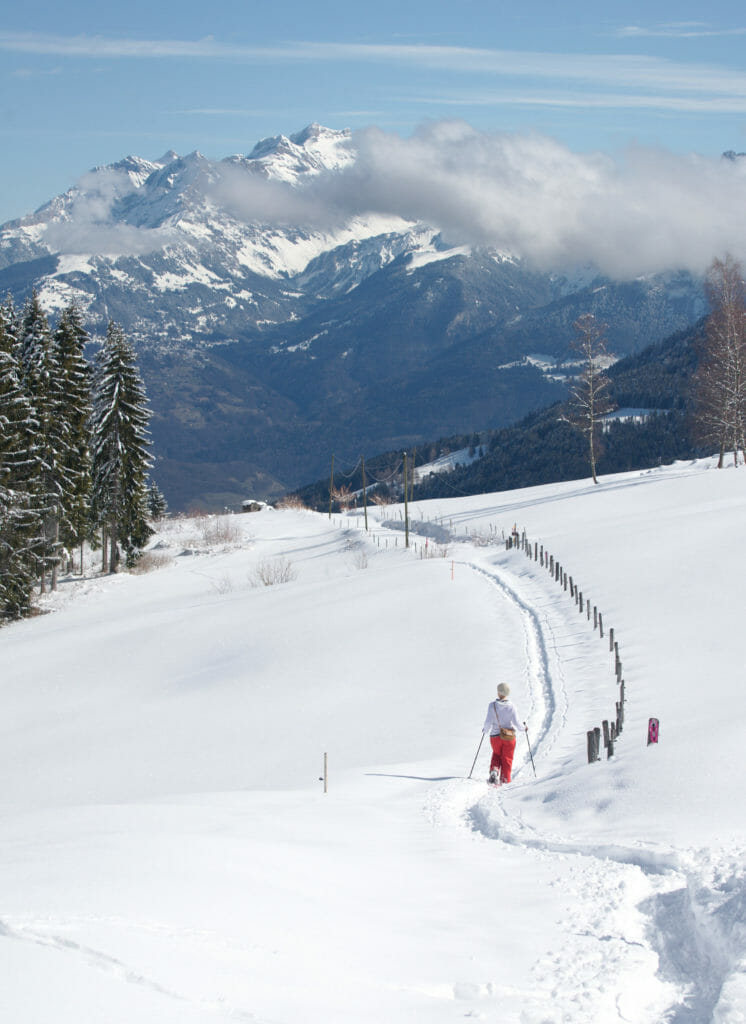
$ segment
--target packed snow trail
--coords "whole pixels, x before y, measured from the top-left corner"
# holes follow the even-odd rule
[[[511,787],[481,794],[476,802],[454,785],[442,787],[440,795],[431,799],[429,811],[433,818],[462,824],[488,840],[562,857],[580,858],[578,872],[583,882],[574,889],[573,927],[598,943],[585,960],[574,947],[572,954],[554,959],[545,971],[537,967],[537,980],[546,980],[547,970],[561,973],[566,985],[555,989],[557,1011],[564,995],[578,1012],[577,992],[592,991],[599,970],[626,975],[630,949],[633,961],[644,950],[656,957],[656,976],[672,989],[665,1019],[680,1024],[746,1020],[740,1008],[746,992],[746,871],[738,854],[732,855],[725,871],[721,858],[704,851],[681,851],[656,844],[591,843],[529,825],[526,799],[520,807],[512,798],[531,781],[519,770]],[[546,574],[516,551],[472,561],[464,551],[458,564],[486,576],[506,599],[519,609],[524,624],[525,688],[530,696],[529,733],[534,735],[534,759],[541,770],[568,727],[568,700],[563,653],[572,650],[571,658],[609,670],[598,657],[598,640],[583,624],[564,592],[557,589]],[[620,1001],[617,1019],[627,1020]],[[522,757],[522,769],[527,767],[528,753]],[[609,924],[617,916],[620,925]]]
[[[562,665],[557,655],[556,645],[549,647],[539,613],[521,598],[516,590],[509,585],[507,576],[494,567],[488,568],[471,563],[459,563],[482,574],[499,589],[503,596],[516,607],[521,617],[523,628],[525,666],[523,684],[529,696],[529,708],[526,721],[531,723],[528,734],[534,737],[536,751],[543,751],[546,744],[549,750],[550,739],[562,726],[564,715],[560,708],[567,706],[562,677]],[[516,768],[525,763],[523,754]]]

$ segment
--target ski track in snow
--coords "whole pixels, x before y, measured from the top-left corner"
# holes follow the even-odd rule
[[[667,1008],[664,1019],[671,1024],[701,1024],[708,1021],[741,1024],[745,1021],[746,973],[746,876],[741,855],[734,853],[727,871],[720,858],[706,851],[663,850],[610,844],[592,845],[538,831],[506,811],[498,790],[491,789],[474,802],[471,789],[457,789],[451,782],[429,800],[431,819],[470,829],[487,840],[506,843],[545,854],[582,858],[583,867],[574,905],[574,933],[594,939],[585,962],[579,962],[577,947],[546,964],[539,961],[535,968],[538,983],[553,986],[554,1011],[564,1008],[572,1021],[600,1019],[597,1000],[609,978],[623,973],[629,956],[649,949],[657,958],[657,977],[680,993]],[[539,722],[533,752],[535,762],[551,749],[566,723],[567,693],[558,634],[570,617],[559,608],[560,594],[539,594],[545,610],[540,612],[531,591],[542,587],[537,574],[514,574],[505,569],[467,561],[459,563],[486,577],[519,612],[523,623],[527,681],[532,703],[529,718]],[[634,909],[642,915],[645,942],[627,939],[622,931],[610,932],[608,917],[621,908],[630,889],[634,895]],[[517,779],[531,766],[527,753],[518,764]],[[642,874],[642,884],[630,884],[630,872]],[[618,1020],[635,1020],[617,1005]],[[564,986],[551,981],[559,977],[567,979]]]
[[[268,1018],[258,1016],[248,1011],[226,1005],[224,1000],[209,1001],[203,1000],[196,1001],[190,996],[166,987],[131,967],[118,958],[53,931],[52,927],[62,930],[89,924],[105,924],[109,926],[132,927],[128,922],[115,919],[87,919],[75,920],[67,919],[54,923],[49,920],[34,922],[19,922],[13,927],[0,919],[0,937],[32,944],[61,953],[75,956],[90,968],[112,976],[121,982],[139,987],[202,1012],[218,1015],[223,1019],[242,1021],[246,1024],[273,1024]],[[186,932],[174,933],[173,929],[165,926],[147,925],[139,921],[138,930],[155,932],[170,942],[199,939],[209,952],[213,952],[218,940],[216,936],[198,935]]]
[[[514,604],[520,613],[523,625],[526,674],[529,692],[532,698],[531,719],[540,718],[535,741],[536,749],[551,748],[553,737],[565,722],[567,701],[561,662],[555,657],[557,650],[553,634],[548,638],[537,610],[521,598],[517,590],[510,586],[505,575],[495,568],[489,569],[473,563],[466,563],[473,570],[483,575],[499,589],[503,597]],[[555,661],[554,672],[550,664]],[[527,763],[523,758],[522,767]]]

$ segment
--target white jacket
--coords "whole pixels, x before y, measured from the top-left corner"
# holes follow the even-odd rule
[[[498,735],[501,728],[519,731],[525,731],[524,725],[519,722],[513,703],[508,698],[498,699],[488,704],[487,715],[483,728],[483,733],[491,735]]]

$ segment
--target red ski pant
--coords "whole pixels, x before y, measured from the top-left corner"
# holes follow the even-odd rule
[[[515,738],[511,739],[504,739],[497,735],[492,735],[490,740],[493,751],[490,766],[490,771],[496,768],[500,782],[507,783],[511,782],[511,774],[516,742]]]

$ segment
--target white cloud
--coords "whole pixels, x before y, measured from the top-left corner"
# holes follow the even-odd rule
[[[746,242],[746,165],[694,156],[679,157],[663,151],[632,149],[619,160],[600,154],[575,154],[557,141],[536,135],[487,135],[462,126],[435,124],[408,140],[369,132],[360,146],[361,161],[352,172],[362,190],[374,167],[377,197],[401,214],[416,213],[417,217],[440,227],[452,242],[468,241],[507,248],[544,266],[560,267],[590,261],[615,276],[630,276],[676,267],[701,270],[723,250],[742,250]]]
[[[113,215],[115,203],[136,189],[126,172],[112,168],[102,168],[84,175],[79,181],[65,219],[52,221],[45,227],[44,240],[53,252],[68,254],[111,255],[141,255],[155,251],[177,240],[177,233],[171,228],[148,228],[126,223]]]
[[[459,46],[303,41],[274,45],[247,45],[224,42],[211,36],[196,40],[123,38],[86,35],[73,36],[0,31],[0,51],[77,59],[218,62],[224,60],[269,65],[336,65],[393,67],[427,80],[425,92],[401,98],[430,107],[437,103],[442,110],[451,107],[540,107],[546,109],[658,111],[679,113],[735,115],[746,114],[746,72],[722,65],[677,61],[657,56],[619,53],[560,53]],[[632,25],[616,32],[621,37],[721,34],[741,35],[746,29],[714,30],[701,23],[683,22],[648,29]],[[217,106],[185,109],[181,114],[205,117],[239,117],[260,113],[252,108]],[[449,80],[449,91],[434,83]]]
[[[0,32],[0,49],[6,51],[70,57],[111,58],[133,58],[146,59],[170,57],[191,57],[216,58],[231,53],[236,54],[236,48],[222,46],[211,38],[191,41],[185,40],[160,40],[113,38],[86,35],[68,36],[30,32]],[[252,52],[250,48],[239,48],[239,52],[247,55]]]
[[[655,56],[601,53],[595,54],[561,53],[450,46],[300,41],[277,46],[228,44],[211,37],[195,40],[124,39],[82,35],[74,36],[0,31],[0,51],[86,58],[240,60],[268,62],[369,63],[458,72],[469,75],[488,74],[506,78],[525,78],[574,82],[595,82],[609,87],[670,89],[687,93],[699,93],[703,90],[746,96],[746,74],[738,70],[703,64],[678,62]],[[622,31],[630,36],[644,31],[632,26]],[[732,34],[745,30],[733,29]]]
[[[201,116],[215,116],[219,117],[226,116],[251,117],[267,115],[267,111],[254,108],[205,107],[177,110],[178,114],[190,116],[194,115]]]
[[[617,35],[624,38],[702,38],[746,35],[746,27],[716,28],[704,22],[688,21],[667,23],[656,26],[627,25],[619,29]]]
[[[434,93],[409,97],[410,101],[425,106],[448,107],[489,107],[512,106],[576,109],[597,109],[658,110],[679,113],[746,114],[746,95],[678,95],[615,93],[597,92],[591,89],[580,92],[561,91],[522,93],[507,89],[503,91],[481,92],[452,91],[449,95]]]
[[[142,228],[131,225],[89,221],[77,221],[72,223],[57,222],[49,224],[44,233],[44,240],[52,252],[64,254],[78,254],[108,256],[140,256],[160,249],[167,245],[181,241],[174,231]]]
[[[240,165],[221,165],[220,178],[209,187],[210,198],[225,208],[234,216],[247,222],[278,227],[327,228],[340,221],[340,216],[334,210],[334,204],[328,201],[328,197],[319,193],[319,183],[300,189],[281,181],[268,180],[250,172]],[[333,189],[333,179],[330,179],[328,188]]]
[[[59,67],[42,69],[18,68],[10,72],[11,76],[18,78],[27,78],[46,77],[60,75],[63,70]]]

